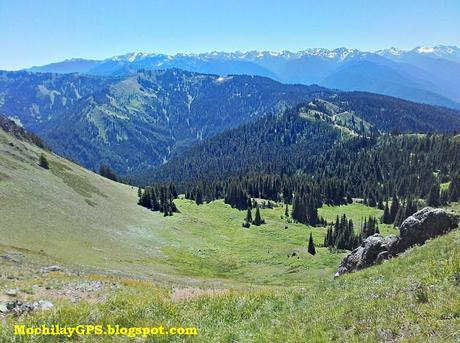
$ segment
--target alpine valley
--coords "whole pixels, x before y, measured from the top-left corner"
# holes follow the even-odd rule
[[[394,49],[366,52],[350,49],[310,49],[298,52],[249,52],[164,55],[137,53],[100,60],[73,59],[25,70],[0,72],[0,341],[27,342],[29,337],[15,334],[14,327],[110,325],[126,328],[179,328],[185,335],[154,335],[135,331],[119,336],[91,334],[66,338],[84,342],[171,341],[226,342],[457,342],[460,338],[460,230],[460,49],[450,45],[404,51]],[[36,335],[33,342],[63,342],[63,335]]]

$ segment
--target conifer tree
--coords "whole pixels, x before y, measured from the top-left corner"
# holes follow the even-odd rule
[[[417,212],[418,210],[416,201],[415,201],[410,197],[409,197],[406,202],[405,215],[405,219]]]
[[[393,195],[393,196],[390,208],[390,223],[394,223],[395,219],[399,209],[400,205],[399,201],[396,195]]]
[[[252,223],[253,221],[252,216],[252,212],[250,207],[248,207],[246,216],[245,221],[249,223]]]
[[[388,201],[387,200],[384,207],[384,211],[382,219],[382,223],[386,224],[390,224],[392,223],[391,219],[390,210],[388,205]]]
[[[440,188],[438,183],[434,183],[430,189],[426,201],[428,206],[430,206],[435,207],[440,206]]]
[[[195,201],[197,205],[199,205],[203,204],[203,195],[200,187],[197,186],[196,188],[195,197]]]
[[[399,227],[401,225],[405,218],[405,213],[406,211],[404,206],[400,206],[398,210],[397,215],[396,215],[394,223],[393,223],[395,227]]]
[[[316,253],[315,247],[311,231],[310,234],[308,247],[308,251],[311,255],[315,255]]]
[[[259,205],[256,206],[256,211],[254,219],[252,223],[256,226],[259,226],[265,223],[261,216],[260,211]]]
[[[441,205],[446,205],[448,204],[450,199],[449,195],[448,190],[441,190],[440,195],[440,200],[439,200]]]
[[[449,197],[449,201],[451,202],[455,202],[459,201],[460,197],[460,174],[459,174],[455,176],[454,176],[451,181],[448,188]]]

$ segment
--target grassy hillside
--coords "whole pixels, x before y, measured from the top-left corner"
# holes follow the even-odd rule
[[[299,224],[287,224],[283,207],[262,210],[262,215],[268,224],[246,230],[241,227],[245,213],[231,208],[220,201],[199,206],[188,200],[176,200],[180,212],[172,217],[165,217],[136,205],[137,189],[109,181],[70,162],[49,153],[50,169],[46,170],[38,166],[39,149],[1,133],[1,156],[0,171],[2,178],[0,186],[2,250],[16,249],[26,251],[33,255],[47,256],[59,262],[76,268],[148,276],[157,275],[161,279],[174,275],[201,278],[215,278],[259,283],[281,284],[287,281],[298,283],[319,270],[331,277],[342,255],[329,253],[327,249],[321,247],[325,232],[323,228],[312,228]],[[314,258],[305,252],[311,231],[318,248],[318,253]]]
[[[414,248],[402,257],[387,261],[381,265],[332,280],[306,279],[303,285],[279,288],[255,286],[248,288],[164,288],[149,282],[94,275],[88,277],[87,282],[100,282],[106,285],[119,285],[110,291],[108,298],[102,301],[93,294],[76,305],[65,299],[56,299],[58,310],[19,318],[9,318],[0,335],[6,339],[21,341],[11,333],[13,324],[39,325],[61,323],[69,326],[81,324],[118,324],[124,327],[145,326],[170,326],[198,327],[199,337],[185,337],[157,336],[149,337],[148,342],[191,341],[230,342],[364,342],[457,342],[460,338],[460,295],[459,289],[460,263],[460,253],[457,248],[460,243],[460,231],[455,231],[446,236],[429,242],[424,246]],[[49,287],[57,292],[75,281],[75,277],[56,274],[33,280],[42,287]],[[88,342],[111,342],[114,338],[101,336],[85,336],[80,340]],[[37,342],[59,341],[58,337],[38,337]],[[126,337],[117,337],[117,341],[129,341]],[[17,281],[19,285],[27,285],[27,281]]]
[[[455,341],[460,339],[460,272],[459,231],[429,242],[379,266],[335,279],[333,275],[344,253],[331,253],[322,246],[325,229],[287,223],[283,206],[261,210],[267,225],[245,229],[240,226],[245,214],[218,201],[198,206],[189,200],[176,200],[180,212],[169,218],[136,205],[137,190],[103,178],[55,155],[45,152],[50,163],[49,171],[38,166],[39,148],[16,139],[0,131],[0,252],[1,258],[0,301],[10,300],[4,291],[18,289],[18,298],[24,301],[49,300],[55,305],[54,310],[16,317],[0,315],[4,323],[0,330],[0,337],[5,341],[29,342],[29,337],[13,337],[13,324],[36,325],[118,324],[124,326],[171,326],[198,327],[199,336],[184,339],[213,342],[392,341]],[[330,221],[345,212],[357,224],[363,216],[380,215],[381,211],[355,203],[338,207],[324,207],[318,212]],[[317,255],[311,256],[306,251],[310,231],[317,246]],[[40,268],[56,263],[63,267],[63,272],[41,273]],[[112,342],[114,337],[86,336],[79,341]],[[155,336],[148,341],[180,341],[185,337]],[[62,337],[36,337],[36,342],[59,342]],[[382,233],[396,233],[393,228],[381,226]],[[117,341],[128,341],[128,338],[117,337]]]

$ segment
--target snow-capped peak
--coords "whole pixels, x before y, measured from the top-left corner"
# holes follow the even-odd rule
[[[422,47],[417,47],[416,50],[417,52],[422,53],[432,53],[436,50],[434,48]]]
[[[394,47],[392,47],[387,49],[375,51],[376,54],[384,56],[387,55],[395,56],[399,56],[405,53],[406,51],[398,49]]]
[[[111,58],[111,60],[116,61],[134,62],[134,61],[147,57],[155,56],[157,54],[153,54],[142,52],[131,52],[133,53],[128,53],[124,55],[116,56]]]

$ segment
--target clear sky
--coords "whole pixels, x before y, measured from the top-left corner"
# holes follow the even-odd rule
[[[279,1],[271,0],[227,0],[65,0],[0,0],[0,68],[9,70],[50,63],[73,57],[94,58],[99,59],[135,51],[166,53],[189,52],[267,50],[290,50],[295,51],[311,47],[335,48],[344,46],[367,50],[394,47],[408,49],[418,46],[449,45],[460,45],[460,0],[454,0],[290,0]]]

